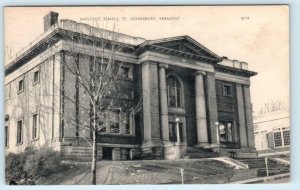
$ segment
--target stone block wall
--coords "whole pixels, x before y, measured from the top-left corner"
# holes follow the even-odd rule
[[[68,159],[73,159],[85,161],[91,161],[92,159],[92,147],[76,146],[61,146],[61,155]],[[98,150],[97,155],[97,160],[101,160],[102,158],[102,147],[98,147],[97,150]]]

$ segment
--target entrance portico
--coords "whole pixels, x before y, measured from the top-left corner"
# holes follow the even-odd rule
[[[148,47],[148,51],[144,51],[140,56],[140,63],[142,66],[143,104],[143,126],[144,124],[142,151],[146,156],[151,154],[161,158],[170,159],[182,158],[186,153],[187,147],[193,147],[216,150],[230,148],[230,152],[239,151],[241,146],[251,147],[251,140],[246,140],[250,144],[245,145],[245,139],[240,137],[251,138],[249,132],[251,129],[251,116],[249,113],[249,93],[246,88],[249,81],[248,75],[254,74],[247,71],[238,70],[240,73],[225,66],[224,69],[232,74],[222,74],[220,68],[224,66],[215,65],[222,60],[210,51],[204,57],[197,48],[185,51],[198,51],[192,54],[184,51],[178,51],[170,48],[166,52],[166,44],[159,42],[160,43]],[[225,128],[227,131],[222,130],[220,135],[220,126],[215,123],[225,123],[230,126]],[[198,53],[198,61],[190,61]],[[224,133],[229,140],[224,141]],[[229,95],[224,94],[227,87]],[[240,86],[246,90],[241,92]],[[191,48],[190,43],[187,47]],[[219,87],[220,83],[224,85]],[[251,150],[243,148],[243,150]]]

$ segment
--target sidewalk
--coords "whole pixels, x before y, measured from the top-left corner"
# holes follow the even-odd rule
[[[282,174],[266,177],[261,177],[244,180],[238,181],[236,181],[228,184],[249,184],[256,183],[271,182],[275,180],[284,178],[288,178],[290,177],[290,173],[284,173],[286,174]]]

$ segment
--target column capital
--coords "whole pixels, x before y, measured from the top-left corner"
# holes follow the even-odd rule
[[[193,75],[198,76],[196,75],[201,75],[205,76],[206,74],[206,72],[204,71],[198,70],[194,72]]]
[[[162,68],[168,68],[168,64],[163,63],[159,63],[159,67]]]
[[[139,63],[142,65],[146,65],[148,64],[151,65],[149,64],[156,65],[157,63],[157,62],[146,60]]]

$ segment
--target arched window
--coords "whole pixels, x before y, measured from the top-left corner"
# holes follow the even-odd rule
[[[182,107],[182,103],[181,86],[179,81],[176,77],[172,76],[169,76],[167,79],[167,88],[168,94],[167,92],[168,98],[168,106],[173,107]]]

